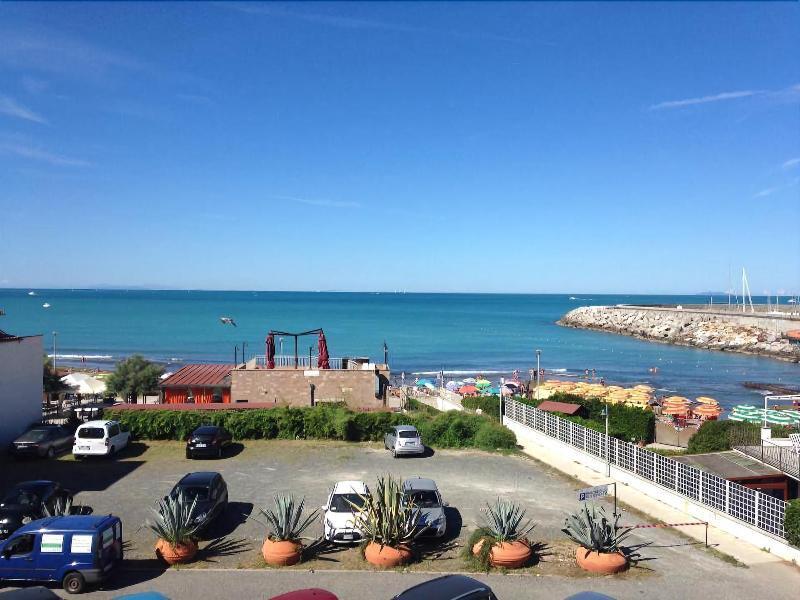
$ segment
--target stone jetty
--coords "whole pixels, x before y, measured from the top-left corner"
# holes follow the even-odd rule
[[[597,330],[632,336],[642,339],[706,349],[756,354],[800,363],[800,344],[791,341],[785,336],[787,330],[800,329],[800,324],[796,319],[770,318],[763,315],[723,314],[700,310],[688,310],[676,307],[602,306],[579,307],[569,312],[557,322],[562,326]]]

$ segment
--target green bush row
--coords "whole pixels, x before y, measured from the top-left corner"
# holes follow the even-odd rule
[[[784,523],[784,527],[786,534],[786,538],[789,543],[796,547],[800,547],[800,499],[795,499],[790,501],[786,509]]]
[[[145,410],[106,411],[107,418],[118,420],[138,439],[159,440],[183,440],[197,427],[208,424],[223,426],[238,440],[255,439],[330,439],[350,441],[380,441],[393,425],[405,424],[417,426],[426,444],[436,447],[463,448],[473,447],[488,450],[515,448],[516,436],[500,424],[478,415],[450,412],[433,415],[422,412],[406,413],[373,412],[357,413],[338,405],[307,408],[278,407],[273,409],[195,411]]]
[[[466,409],[474,411],[475,410],[480,409],[483,415],[487,416],[496,420],[499,420],[500,401],[499,396],[495,395],[489,396],[463,397],[462,404]]]
[[[746,440],[751,440],[755,445],[759,444],[761,426],[759,424],[727,420],[705,421],[690,439],[688,444],[687,453],[692,454],[726,451],[731,449],[731,435],[735,432],[736,436]],[[786,437],[795,430],[785,426],[776,426],[771,427],[773,437]]]

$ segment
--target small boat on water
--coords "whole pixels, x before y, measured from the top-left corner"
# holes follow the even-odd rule
[[[46,302],[41,306],[46,309],[51,307],[52,306],[48,303]]]
[[[29,296],[36,296],[36,293],[34,291],[30,291],[26,294]]]
[[[223,316],[219,318],[221,322],[226,325],[232,325],[235,327],[237,326],[233,318],[227,316]]]

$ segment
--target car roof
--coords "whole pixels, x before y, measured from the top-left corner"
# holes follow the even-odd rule
[[[50,517],[33,521],[18,529],[15,533],[30,533],[42,531],[93,531],[98,529],[107,523],[119,519],[111,515],[102,516],[84,515],[70,515],[68,516],[62,516]]]
[[[201,433],[220,430],[221,428],[220,426],[214,425],[202,425],[195,429],[193,433]]]
[[[193,472],[185,475],[177,484],[183,486],[190,485],[209,485],[213,479],[220,475],[218,472]]]
[[[416,427],[411,425],[398,425],[394,428],[398,431],[417,431]]]
[[[113,424],[118,422],[111,420],[92,420],[94,421],[89,421],[80,425],[78,428],[79,429],[90,427],[102,427]]]
[[[29,427],[27,431],[30,431],[40,429],[56,429],[62,427],[61,425],[53,424],[34,424]]]
[[[412,587],[394,597],[397,600],[426,600],[432,598],[450,598],[454,599],[473,592],[484,591],[490,591],[489,586],[473,578],[462,575],[446,575],[422,583]]]
[[[334,486],[333,493],[337,494],[356,493],[361,495],[368,493],[368,489],[366,485],[363,481],[354,481],[343,481],[337,482]]]
[[[53,481],[47,480],[32,480],[18,483],[11,489],[39,489],[54,486],[58,484]]]
[[[403,490],[438,490],[435,481],[429,478],[414,477],[406,479],[403,483]]]

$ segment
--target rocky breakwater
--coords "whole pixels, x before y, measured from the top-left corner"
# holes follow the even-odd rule
[[[745,315],[727,315],[675,309],[616,306],[593,306],[574,309],[562,317],[557,323],[564,326],[597,330],[632,336],[642,339],[708,349],[762,355],[800,363],[800,344],[792,342],[776,328],[770,326],[769,320],[748,319]]]

